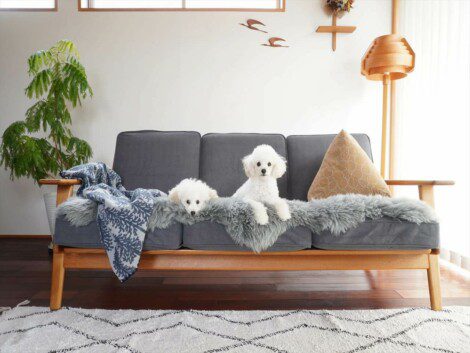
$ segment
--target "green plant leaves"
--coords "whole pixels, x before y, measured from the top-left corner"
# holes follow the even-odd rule
[[[88,84],[86,74],[82,66],[75,60],[71,60],[71,62],[64,63],[62,70],[63,81],[64,89],[64,93],[69,101],[72,103],[73,107],[81,103],[80,99],[86,98],[87,94],[92,95],[92,91]]]
[[[67,54],[79,58],[79,53],[76,47],[72,41],[66,40],[61,40],[57,42],[55,46],[51,48],[51,50],[56,51],[60,53]]]
[[[69,152],[69,156],[74,159],[69,161],[71,165],[75,165],[85,163],[92,155],[92,150],[88,143],[85,141],[75,137],[69,139],[67,146],[67,152]]]
[[[25,90],[26,95],[30,98],[40,98],[48,89],[51,82],[52,73],[50,69],[45,69],[36,73],[34,77],[28,86]]]
[[[91,148],[87,142],[73,136],[70,129],[72,121],[68,105],[75,107],[81,104],[81,100],[93,94],[88,82],[85,69],[78,60],[79,56],[78,51],[73,42],[66,40],[61,40],[48,50],[37,51],[28,58],[28,73],[33,78],[25,90],[25,94],[30,98],[40,99],[27,110],[24,121],[18,121],[12,124],[4,131],[0,148],[1,157],[0,164],[10,171],[11,179],[18,178],[23,176],[32,178],[36,181],[47,176],[55,175],[60,171],[88,161],[92,154]],[[40,137],[30,136],[34,133],[42,133],[47,137]]]
[[[31,55],[28,59],[28,72],[30,75],[34,75],[38,73],[39,70],[43,67],[49,67],[49,65],[52,59],[52,55],[50,51],[45,51],[41,50]]]

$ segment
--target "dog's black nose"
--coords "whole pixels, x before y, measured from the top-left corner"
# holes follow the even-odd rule
[[[261,171],[263,175],[264,174],[266,173],[266,169],[262,169]]]
[[[194,216],[196,212],[195,211],[191,211],[191,215],[193,215]]]

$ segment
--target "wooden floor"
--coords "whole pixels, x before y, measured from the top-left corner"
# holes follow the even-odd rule
[[[232,310],[255,309],[326,309],[389,308],[415,306],[429,306],[426,271],[422,270],[406,271],[326,271],[304,272],[196,272],[140,271],[124,284],[120,283],[111,271],[66,271],[63,306],[91,308],[126,308]],[[49,306],[51,259],[47,250],[47,241],[43,239],[0,239],[0,306],[13,306],[26,299],[31,300],[31,305]],[[442,266],[443,305],[470,305],[470,279]]]

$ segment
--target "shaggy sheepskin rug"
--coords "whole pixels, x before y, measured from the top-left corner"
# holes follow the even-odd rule
[[[392,353],[403,352],[434,352],[453,353],[470,351],[470,307],[449,307],[440,312],[435,312],[425,308],[415,308],[383,310],[319,311],[302,310],[288,311],[197,311],[161,310],[157,311],[143,310],[93,310],[66,308],[53,312],[41,307],[18,307],[3,313],[0,317],[0,352],[132,352],[136,353],[151,352],[180,353],[251,352],[301,353],[306,352],[370,352]]]
[[[223,225],[236,244],[246,246],[256,252],[262,251],[273,245],[281,234],[287,230],[300,226],[304,226],[310,229],[314,234],[327,230],[336,235],[340,235],[349,229],[353,228],[368,219],[390,218],[401,221],[419,224],[424,223],[437,223],[437,218],[434,210],[422,201],[404,198],[390,198],[377,195],[371,196],[352,194],[334,196],[324,199],[307,202],[289,199],[288,204],[291,212],[292,218],[287,221],[281,221],[272,208],[268,207],[269,223],[265,225],[257,225],[251,207],[244,201],[234,198],[221,198],[209,201],[207,207],[196,216],[189,215],[181,204],[175,204],[166,197],[160,197],[155,200],[155,208],[149,220],[149,229],[165,229],[177,222],[188,225],[203,221],[211,221]],[[96,203],[90,200],[77,197],[71,199],[60,205],[57,211],[57,217],[64,216],[73,226],[82,226],[90,223],[96,219]]]

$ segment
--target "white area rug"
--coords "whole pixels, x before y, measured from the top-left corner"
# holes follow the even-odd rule
[[[223,352],[325,352],[329,353],[336,352],[470,352],[470,307],[449,307],[440,313],[423,308],[383,310],[325,311],[200,311],[94,310],[67,308],[54,312],[42,307],[18,307],[3,313],[0,317],[0,352],[165,352],[204,352],[208,353]]]

